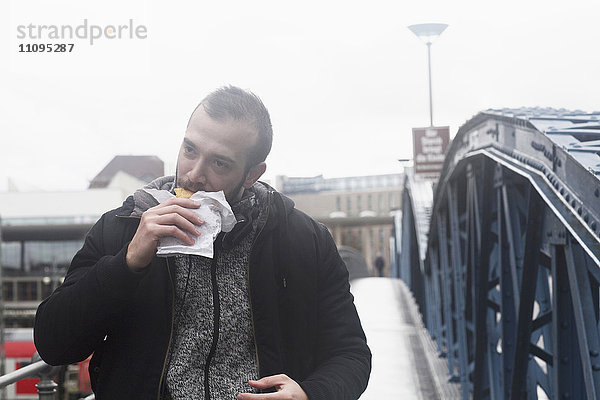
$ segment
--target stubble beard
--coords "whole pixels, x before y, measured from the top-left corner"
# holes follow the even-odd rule
[[[244,183],[247,177],[247,171],[242,178],[232,191],[228,192],[225,192],[225,197],[229,204],[233,204],[237,202],[241,197],[242,192],[241,191]],[[206,191],[204,185],[190,181],[190,180],[184,177],[179,177],[177,180],[177,187],[180,187],[192,192]]]

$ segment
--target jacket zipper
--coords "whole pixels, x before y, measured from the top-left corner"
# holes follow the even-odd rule
[[[260,360],[258,354],[258,344],[256,338],[255,325],[253,311],[252,296],[251,292],[250,271],[250,264],[252,256],[252,253],[255,247],[255,245],[265,226],[269,217],[269,213],[271,201],[272,192],[269,190],[267,201],[267,213],[266,217],[265,222],[261,227],[254,239],[250,251],[250,255],[248,259],[247,268],[247,287],[251,318],[253,339],[255,346],[255,355],[257,366],[257,379],[260,379]]]
[[[205,400],[210,400],[209,374],[210,370],[210,364],[216,352],[217,345],[218,345],[220,325],[220,303],[217,280],[216,270],[217,266],[218,246],[214,246],[215,249],[211,266],[211,281],[213,293],[213,338],[210,350],[205,362],[204,379],[204,384]]]
[[[173,336],[174,324],[174,316],[175,312],[174,308],[175,304],[175,289],[170,267],[169,262],[169,257],[166,260],[169,277],[172,288],[172,298],[171,321],[171,326],[169,340],[167,350],[165,356],[158,389],[157,400],[160,400],[166,370]]]

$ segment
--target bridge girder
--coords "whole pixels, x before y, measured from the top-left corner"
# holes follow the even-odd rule
[[[461,383],[463,398],[488,399],[586,398],[593,399],[600,397],[600,339],[599,335],[600,259],[600,184],[595,170],[572,155],[570,150],[526,120],[482,113],[463,126],[453,141],[445,160],[443,173],[436,185],[425,242],[419,235],[419,214],[414,208],[419,202],[411,198],[413,181],[407,180],[403,216],[406,220],[402,235],[403,244],[401,261],[418,260],[419,268],[400,266],[401,276],[413,291],[432,337],[436,340],[440,354],[447,357],[448,371],[452,379]]]

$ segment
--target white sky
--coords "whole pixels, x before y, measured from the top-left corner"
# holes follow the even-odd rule
[[[117,154],[155,154],[173,165],[188,116],[205,93],[224,84],[238,85],[259,94],[271,112],[275,137],[266,177],[273,180],[276,175],[307,176],[322,174],[327,177],[395,173],[401,170],[398,158],[412,157],[411,128],[429,125],[426,46],[407,29],[408,24],[439,22],[451,25],[432,48],[434,124],[449,125],[452,136],[467,119],[486,108],[534,106],[600,111],[600,2],[596,1],[386,1],[160,1],[3,0],[0,5],[0,190],[5,189],[9,176],[20,189],[84,189],[97,172]],[[72,53],[18,53],[18,45],[44,41],[17,39],[17,25],[81,25],[86,18],[89,25],[118,25],[133,22],[147,27],[148,39],[99,40],[91,47],[85,39],[62,40],[76,45]]]

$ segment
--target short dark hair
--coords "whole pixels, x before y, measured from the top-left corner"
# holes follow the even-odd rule
[[[212,118],[218,121],[222,121],[230,118],[236,121],[246,122],[257,131],[258,136],[255,144],[248,155],[246,170],[264,161],[271,150],[273,133],[272,126],[269,113],[260,98],[253,93],[234,86],[229,85],[217,89],[209,94],[203,99],[198,107],[202,106],[207,114]]]

